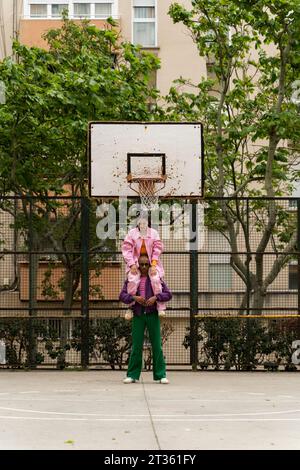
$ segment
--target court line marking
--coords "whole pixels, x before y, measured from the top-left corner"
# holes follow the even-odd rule
[[[193,414],[192,417],[209,417],[213,418],[216,417],[229,416],[233,417],[238,416],[248,416],[271,415],[286,414],[295,413],[299,413],[300,409],[295,410],[271,411],[262,411],[246,413],[228,413],[206,414]],[[0,407],[0,410],[5,411],[10,411],[30,413],[43,414],[53,415],[76,416],[90,416],[94,417],[98,416],[107,417],[112,415],[101,414],[99,413],[85,413],[69,412],[47,411],[31,410],[15,408],[7,407]],[[168,414],[152,414],[153,418],[159,417],[174,418],[184,418],[190,415]],[[149,417],[149,414],[138,414],[134,415],[130,414],[122,414],[121,417],[136,418],[134,417],[140,418]]]
[[[177,419],[153,418],[153,421],[158,422],[184,422],[182,423],[191,422],[231,422],[229,423],[238,422],[300,422],[300,418],[245,418],[231,419],[227,418],[199,419]],[[114,421],[119,422],[149,422],[149,415],[148,419],[142,418],[137,419],[133,418],[97,418],[93,419],[85,418],[62,418],[40,417],[11,416],[7,416],[3,415],[5,416],[0,416],[0,419],[17,419],[22,420],[53,421],[84,421],[89,422],[91,421],[108,422]]]
[[[143,383],[143,378],[142,380],[143,390],[145,402],[148,410],[148,414],[150,421],[151,426],[158,449],[159,450],[161,450],[161,446],[159,440],[156,430],[153,417],[147,395],[144,382]]]
[[[83,386],[82,388],[78,389],[68,389],[34,390],[22,391],[10,390],[6,392],[0,392],[0,396],[5,393],[13,394],[36,393],[70,392],[91,393],[106,392],[110,393],[112,392],[119,393],[119,389],[115,388],[87,389]],[[231,390],[206,390],[205,392],[208,396],[213,393],[217,394],[221,393],[228,394],[230,393],[233,397],[237,394],[236,399],[239,399],[243,395],[266,395],[270,398],[274,395],[267,395],[266,393],[258,392],[251,392]],[[177,393],[179,394],[184,393],[189,394],[193,393],[192,389],[182,389],[177,386],[176,389],[168,388],[168,397],[173,395]],[[145,385],[151,386],[147,390],[151,397],[151,392],[159,385],[155,383],[146,383]],[[138,386],[142,384],[136,383],[132,391],[141,393],[142,389]],[[279,394],[273,396],[292,397],[289,395],[277,395]]]
[[[200,399],[194,399],[190,398],[182,399],[166,399],[154,398],[148,401],[152,403],[157,402],[187,402],[212,403],[226,402],[231,403],[261,403],[261,400],[251,399]],[[0,403],[6,401],[28,401],[57,402],[57,398],[33,398],[9,397],[8,399],[4,396],[2,401],[0,395]],[[90,403],[92,399],[87,399],[64,397],[58,397],[61,402],[76,402]],[[99,402],[100,403],[119,403],[124,402],[124,399],[111,399],[107,398],[105,399],[93,399],[93,403]],[[280,400],[280,404],[283,403],[287,403],[291,404],[291,400],[285,400],[287,401]],[[293,397],[294,402],[300,402],[300,397],[296,399]],[[268,404],[272,405],[273,401],[267,401]],[[134,401],[134,396],[131,400]],[[273,398],[274,401],[277,400]]]

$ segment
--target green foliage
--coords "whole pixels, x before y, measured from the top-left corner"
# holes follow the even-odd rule
[[[65,369],[69,364],[68,363],[65,358],[65,356],[66,352],[71,350],[71,346],[69,342],[68,342],[62,346],[63,345],[56,343],[58,342],[53,342],[53,340],[47,340],[45,343],[45,348],[48,354],[51,359],[57,359],[57,368],[61,370]]]
[[[20,368],[29,366],[29,359],[30,338],[32,334],[39,337],[39,342],[45,345],[45,352],[53,347],[53,342],[57,339],[54,331],[46,325],[45,321],[34,318],[11,318],[7,319],[0,319],[0,340],[4,340],[6,347],[6,359],[8,367],[16,368]],[[36,351],[34,361],[35,365],[41,364],[45,361],[45,356],[42,352]]]
[[[234,367],[235,369],[244,371],[253,370],[262,365],[269,370],[277,370],[279,365],[283,365],[286,370],[293,370],[297,369],[292,362],[292,355],[293,353],[292,344],[294,340],[299,339],[299,321],[292,319],[278,319],[274,320],[256,319],[249,316],[244,319],[234,318],[227,319],[217,318],[198,319],[195,332],[195,338],[191,337],[190,329],[187,327],[187,332],[184,338],[183,345],[187,348],[191,347],[191,342],[194,341],[198,343],[199,347],[199,365],[202,369],[206,369],[210,366],[217,370],[221,368],[225,370],[229,370]],[[276,358],[272,360],[265,360],[270,357]]]
[[[123,366],[128,360],[131,347],[131,324],[122,317],[113,317],[111,318],[102,318],[97,320],[97,324],[90,323],[89,334],[89,349],[90,357],[94,357],[99,361],[106,361],[114,371],[117,366],[121,370]],[[78,328],[73,331],[72,347],[77,351],[81,351],[81,339],[80,328]]]
[[[294,99],[295,87],[299,89],[300,64],[299,57],[300,4],[298,0],[255,0],[251,1],[227,0],[192,0],[190,10],[176,2],[170,6],[169,13],[175,23],[184,23],[197,46],[202,63],[207,63],[207,72],[196,85],[181,77],[175,82],[166,99],[166,114],[172,119],[200,120],[204,125],[204,141],[205,196],[218,196],[221,200],[209,202],[205,215],[207,229],[220,231],[229,242],[232,252],[243,251],[264,253],[268,248],[281,253],[266,269],[266,257],[231,255],[231,265],[248,289],[250,301],[260,311],[264,303],[264,295],[288,260],[288,252],[296,251],[296,219],[284,204],[276,203],[271,198],[291,195],[299,179],[300,141],[300,123],[299,106]],[[247,211],[246,202],[236,197],[260,197],[267,196],[270,200],[250,201]],[[223,200],[223,196],[231,196],[234,200]],[[241,309],[245,308],[242,299]]]
[[[268,328],[264,322],[258,319],[250,319],[245,320],[241,319],[235,321],[236,323],[233,327],[232,335],[231,337],[226,356],[226,361],[228,365],[233,366],[238,370],[253,370],[261,363],[264,356],[272,353],[274,349],[273,339],[269,332]]]
[[[229,321],[225,320],[221,322],[214,321],[213,319],[208,319],[203,321],[203,335],[207,335],[206,340],[203,347],[203,351],[206,358],[211,358],[213,364],[216,370],[220,368],[220,363],[225,359],[224,346],[229,335],[231,331],[232,326]]]
[[[110,26],[102,31],[86,21],[76,23],[65,18],[61,28],[48,31],[45,37],[48,44],[48,50],[25,46],[17,42],[14,43],[14,51],[18,59],[16,63],[9,57],[0,63],[0,80],[4,83],[6,90],[6,102],[0,105],[0,193],[7,193],[13,191],[41,195],[45,195],[50,191],[60,194],[64,193],[64,186],[70,182],[84,194],[87,175],[86,146],[87,123],[92,120],[147,120],[153,118],[147,103],[156,99],[158,93],[150,84],[151,73],[160,66],[157,58],[128,43],[121,43],[117,31]]]
[[[41,283],[42,290],[41,291],[42,296],[47,300],[51,299],[55,299],[59,297],[59,293],[51,281],[51,276],[52,270],[55,266],[55,264],[50,262],[48,264],[47,270],[45,271],[44,278]]]
[[[252,181],[271,180],[274,193],[280,196],[282,191],[290,190],[288,183],[294,181],[292,164],[295,157],[295,150],[284,146],[280,139],[289,139],[298,143],[300,139],[300,126],[299,109],[291,98],[295,81],[300,77],[299,50],[300,9],[298,0],[290,0],[283,2],[264,0],[245,2],[226,0],[194,0],[190,10],[177,3],[170,5],[169,14],[175,23],[182,22],[190,31],[202,58],[208,61],[211,73],[209,79],[202,76],[201,83],[194,85],[182,78],[175,83],[166,99],[167,103],[166,111],[172,119],[200,120],[204,123],[205,145],[206,195],[223,195],[235,193],[240,196],[252,194]],[[275,146],[275,157],[270,151],[269,142]],[[260,185],[259,195],[267,188]],[[268,162],[272,169],[271,173],[267,171]],[[273,44],[273,49],[268,48],[267,44]],[[257,152],[258,145],[263,147]]]
[[[295,319],[290,319],[286,320],[282,320],[279,322],[274,322],[273,328],[276,339],[275,347],[276,349],[276,358],[278,363],[285,363],[285,370],[290,371],[297,369],[295,365],[292,362],[292,357],[294,350],[292,349],[292,345],[293,341],[298,340],[300,336],[300,324],[299,320]]]

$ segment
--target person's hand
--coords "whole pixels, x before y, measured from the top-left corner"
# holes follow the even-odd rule
[[[150,275],[156,275],[157,274],[157,270],[155,266],[151,266],[150,269]]]
[[[133,274],[137,274],[138,272],[137,266],[136,265],[132,265],[130,268],[131,273]]]
[[[140,304],[144,306],[146,306],[146,302],[145,298],[144,298],[141,296],[133,296],[133,299]]]
[[[155,304],[157,300],[156,296],[152,296],[154,297],[150,297],[146,302],[146,306],[151,306]]]

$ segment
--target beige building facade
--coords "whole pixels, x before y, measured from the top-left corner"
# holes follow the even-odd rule
[[[24,9],[23,6],[23,0],[0,0],[0,60],[7,56],[10,56],[12,52],[12,45],[13,39],[17,37],[18,33],[20,30],[20,24]]]
[[[0,59],[11,54],[12,39],[18,35],[21,42],[31,46],[46,47],[41,35],[51,28],[59,27],[62,9],[68,9],[69,17],[75,20],[87,17],[94,24],[100,28],[104,28],[106,17],[111,16],[118,22],[121,34],[125,40],[141,45],[145,49],[154,53],[161,59],[161,69],[157,71],[156,84],[162,95],[167,94],[173,81],[181,76],[190,80],[195,83],[199,82],[201,76],[206,76],[206,63],[204,59],[200,59],[196,47],[183,24],[174,25],[168,14],[169,7],[174,0],[0,0],[0,21],[1,26]],[[191,0],[182,0],[181,3],[187,7],[191,6]]]
[[[199,82],[201,76],[206,75],[206,62],[199,55],[196,47],[183,24],[174,24],[168,13],[169,7],[175,0],[119,0],[120,26],[123,37],[131,42],[140,44],[156,54],[161,59],[161,68],[157,73],[157,86],[163,95],[167,94],[173,81],[181,76],[190,80],[195,83]],[[183,0],[179,3],[187,7],[191,7],[191,0]]]

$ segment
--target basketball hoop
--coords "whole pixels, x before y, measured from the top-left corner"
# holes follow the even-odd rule
[[[128,121],[124,122],[93,121],[89,123],[88,153],[89,157],[89,196],[109,201],[117,199],[132,198],[152,209],[159,202],[164,199],[180,199],[199,198],[203,197],[204,169],[203,125],[198,122],[161,122],[157,121],[143,122]],[[166,181],[162,178],[167,177]]]
[[[144,208],[147,210],[153,210],[158,207],[159,191],[165,187],[166,181],[166,176],[154,177],[138,177],[134,178],[129,174],[127,178],[130,188],[134,191],[140,196],[142,208]],[[132,185],[134,184],[138,185],[135,187]]]

